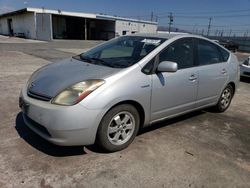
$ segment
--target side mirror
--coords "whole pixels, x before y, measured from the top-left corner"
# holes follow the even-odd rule
[[[157,68],[158,73],[159,72],[176,72],[178,69],[178,64],[174,62],[168,61],[161,61]]]

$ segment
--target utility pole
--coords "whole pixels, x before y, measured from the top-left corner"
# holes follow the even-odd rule
[[[41,18],[42,25],[41,23],[42,27],[42,31],[44,31],[45,30],[44,23],[45,9],[45,7],[42,7],[42,20]]]
[[[192,33],[195,33],[195,29],[197,25],[198,24],[194,24]]]
[[[152,10],[151,15],[151,21],[153,21],[154,14]]]
[[[171,30],[171,26],[173,23],[173,14],[171,12],[169,16],[168,15],[169,21],[168,25],[169,23],[169,34]]]
[[[222,29],[220,36],[221,35],[222,38],[223,36],[224,30]]]
[[[247,29],[245,36],[246,40],[248,37],[248,35],[249,31]]]
[[[208,28],[207,32],[207,36],[209,36],[211,25],[212,17],[210,17],[209,20]]]
[[[215,37],[216,35],[217,37],[218,29],[216,29],[215,33]]]
[[[232,32],[232,28],[231,30],[230,28],[229,35],[228,37],[230,37]]]
[[[88,37],[87,33],[88,29],[87,31],[87,19],[85,17],[84,28],[85,33],[84,40],[87,40],[87,35]]]

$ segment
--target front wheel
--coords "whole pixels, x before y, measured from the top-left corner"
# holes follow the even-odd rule
[[[228,85],[223,91],[217,104],[215,107],[215,110],[218,112],[223,112],[227,110],[231,103],[232,98],[234,93],[234,91],[231,85]]]
[[[134,139],[138,132],[139,128],[140,120],[138,112],[134,106],[127,104],[121,104],[123,105],[116,106],[109,111],[103,118],[98,129],[97,136],[97,142],[101,147],[107,151],[112,152],[121,150],[127,147]]]

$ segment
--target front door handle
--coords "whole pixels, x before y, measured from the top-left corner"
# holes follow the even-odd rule
[[[226,69],[222,69],[221,73],[224,74],[228,73],[227,72],[227,70]]]
[[[191,74],[193,75],[190,75],[189,79],[190,81],[194,81],[197,80],[197,76],[195,74]]]

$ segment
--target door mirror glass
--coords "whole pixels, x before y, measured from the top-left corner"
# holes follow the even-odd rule
[[[163,61],[158,65],[157,70],[159,72],[176,72],[178,69],[178,64],[174,62],[168,61]]]

